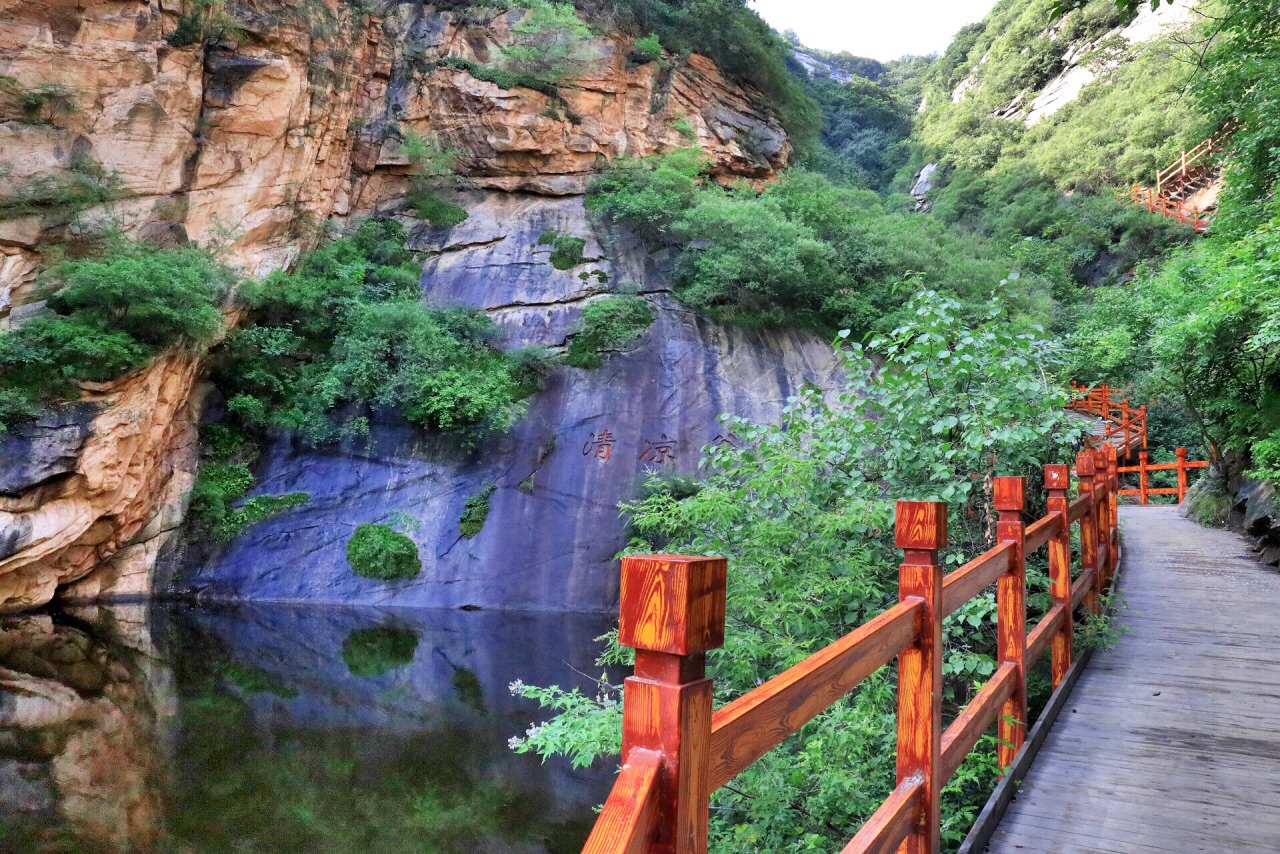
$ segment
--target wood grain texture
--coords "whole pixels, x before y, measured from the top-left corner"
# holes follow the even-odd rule
[[[1051,512],[1026,528],[1024,548],[1024,553],[1030,555],[1049,542],[1063,529],[1063,516],[1058,516]]]
[[[722,558],[693,557],[674,555],[649,555],[623,557],[620,600],[619,642],[625,646],[679,655],[706,651],[723,646],[726,602],[727,562]]]
[[[607,799],[600,816],[583,849],[583,854],[650,854],[655,844],[658,823],[657,785],[661,764],[661,755],[653,751],[635,751],[623,766]]]
[[[946,509],[944,504],[932,502],[898,502],[897,542],[905,549],[905,562],[900,566],[899,595],[901,603],[916,600],[922,604],[919,633],[914,643],[898,655],[897,780],[899,785],[913,778],[922,779],[920,808],[902,848],[903,854],[936,854],[940,849],[940,767],[941,763],[942,615],[943,570],[938,560],[938,552],[946,543]],[[921,543],[932,543],[932,548],[922,548]],[[925,525],[934,525],[933,531],[923,529]]]
[[[1096,572],[1093,568],[1086,568],[1072,584],[1071,600],[1071,607],[1073,611],[1082,605],[1093,592]]]
[[[1026,663],[1028,667],[1033,667],[1040,657],[1050,646],[1055,636],[1060,633],[1063,621],[1068,613],[1064,604],[1055,604],[1028,634],[1026,648]]]
[[[988,847],[990,854],[1027,854],[1031,852],[1190,852],[1270,854],[1280,850],[1280,792],[1273,783],[1280,759],[1280,638],[1276,630],[1276,603],[1280,601],[1280,575],[1255,561],[1245,540],[1230,532],[1200,528],[1170,507],[1127,507],[1120,510],[1125,523],[1124,604],[1116,619],[1125,629],[1114,648],[1095,652]]]
[[[1007,572],[1014,549],[1010,543],[1000,543],[991,549],[945,576],[943,583],[943,599],[942,612],[944,617],[951,614],[979,593],[992,585]]]
[[[1001,709],[1013,693],[1018,675],[1015,665],[1002,664],[978,693],[944,732],[942,739],[941,783],[945,786],[981,736],[995,720]]]
[[[1068,515],[1069,523],[1073,524],[1083,519],[1089,512],[1091,508],[1091,497],[1087,495],[1083,494],[1070,502],[1068,508]]]
[[[999,514],[997,525],[997,541],[1011,546],[1009,569],[997,582],[997,657],[1000,664],[1014,668],[1012,689],[1001,710],[998,725],[998,755],[1000,767],[1008,767],[1025,739],[1027,715],[1026,674],[1025,661],[1026,651],[1025,562],[1023,546],[1025,528],[1022,518],[1026,483],[1022,477],[995,477],[993,483],[994,505]]]
[[[710,755],[712,788],[718,788],[828,707],[876,670],[888,663],[917,638],[923,605],[918,599],[901,603],[795,666],[715,712],[712,718]]]
[[[896,851],[906,838],[921,808],[920,802],[923,792],[923,781],[919,778],[911,778],[899,784],[895,790],[867,821],[859,832],[842,850],[841,854],[885,854]]]

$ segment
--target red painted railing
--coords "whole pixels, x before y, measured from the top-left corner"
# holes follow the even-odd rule
[[[1147,412],[1145,404],[1135,408],[1130,406],[1127,398],[1116,398],[1113,388],[1105,384],[1087,388],[1073,382],[1072,387],[1077,396],[1068,404],[1068,408],[1096,417],[1105,423],[1105,430],[1101,436],[1085,436],[1086,443],[1099,446],[1106,444],[1114,445],[1120,458],[1129,458],[1136,450],[1147,450]]]
[[[1184,150],[1175,162],[1157,173],[1154,187],[1150,188],[1134,185],[1131,191],[1121,192],[1118,197],[1146,207],[1151,213],[1158,213],[1192,227],[1198,232],[1204,232],[1212,222],[1213,214],[1198,207],[1188,208],[1189,189],[1200,188],[1197,183],[1213,176],[1208,159],[1223,150],[1229,137],[1239,126],[1239,120],[1233,119],[1216,134],[1190,150]]]
[[[1000,762],[1007,767],[1024,741],[1027,717],[1026,670],[1050,650],[1053,686],[1061,684],[1071,666],[1074,613],[1081,605],[1094,614],[1116,568],[1119,542],[1116,522],[1118,478],[1115,447],[1086,450],[1077,457],[1078,498],[1069,498],[1069,466],[1045,466],[1048,513],[1028,526],[1023,521],[1025,479],[1005,476],[994,480],[994,505],[999,514],[995,546],[960,568],[945,575],[939,558],[947,543],[947,506],[940,502],[897,502],[896,545],[904,551],[898,604],[814,655],[719,709],[712,711],[712,683],[705,675],[705,653],[724,644],[727,567],[725,559],[666,555],[624,558],[619,638],[636,650],[635,673],[625,682],[622,768],[583,854],[703,854],[707,849],[710,795],[886,664],[898,659],[897,786],[842,852],[846,854],[899,851],[932,854],[940,848],[940,792],[986,729],[997,723]],[[950,726],[942,728],[942,619],[993,584],[997,587],[998,669]],[[1047,545],[1053,607],[1028,633],[1026,629],[1026,556]],[[1073,579],[1071,526],[1080,524],[1080,574]]]
[[[1147,451],[1138,452],[1139,464],[1135,466],[1120,467],[1116,470],[1119,474],[1138,473],[1140,486],[1136,489],[1118,489],[1118,495],[1127,496],[1139,496],[1141,505],[1148,505],[1150,495],[1176,495],[1179,503],[1185,500],[1188,490],[1188,471],[1208,468],[1210,464],[1206,461],[1188,461],[1186,448],[1176,448],[1176,459],[1175,463],[1149,464]],[[1149,478],[1150,472],[1177,471],[1177,487],[1151,488]]]

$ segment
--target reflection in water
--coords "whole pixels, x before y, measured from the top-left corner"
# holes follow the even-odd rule
[[[593,617],[272,606],[201,609],[136,606],[84,609],[58,614],[0,618],[0,850],[30,852],[329,852],[347,854],[382,852],[577,852],[610,785],[610,769],[588,773],[510,753],[505,743],[537,716],[537,710],[506,691],[510,681],[577,684],[608,621]]]

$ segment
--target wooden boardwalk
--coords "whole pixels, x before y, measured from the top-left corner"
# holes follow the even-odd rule
[[[1123,564],[1119,586],[1124,602],[1118,618],[1128,629],[1115,648],[1093,655],[987,848],[992,854],[1091,852],[1126,854],[1133,852],[1280,852],[1280,574],[1250,558],[1244,539],[1232,533],[1204,529],[1180,517],[1173,507],[1122,508]]]

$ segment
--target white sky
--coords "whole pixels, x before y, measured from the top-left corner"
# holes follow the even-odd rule
[[[777,31],[794,30],[806,46],[833,51],[844,51],[885,61],[909,54],[921,55],[945,50],[955,32],[965,25],[982,19],[996,0],[750,0],[752,7]]]

